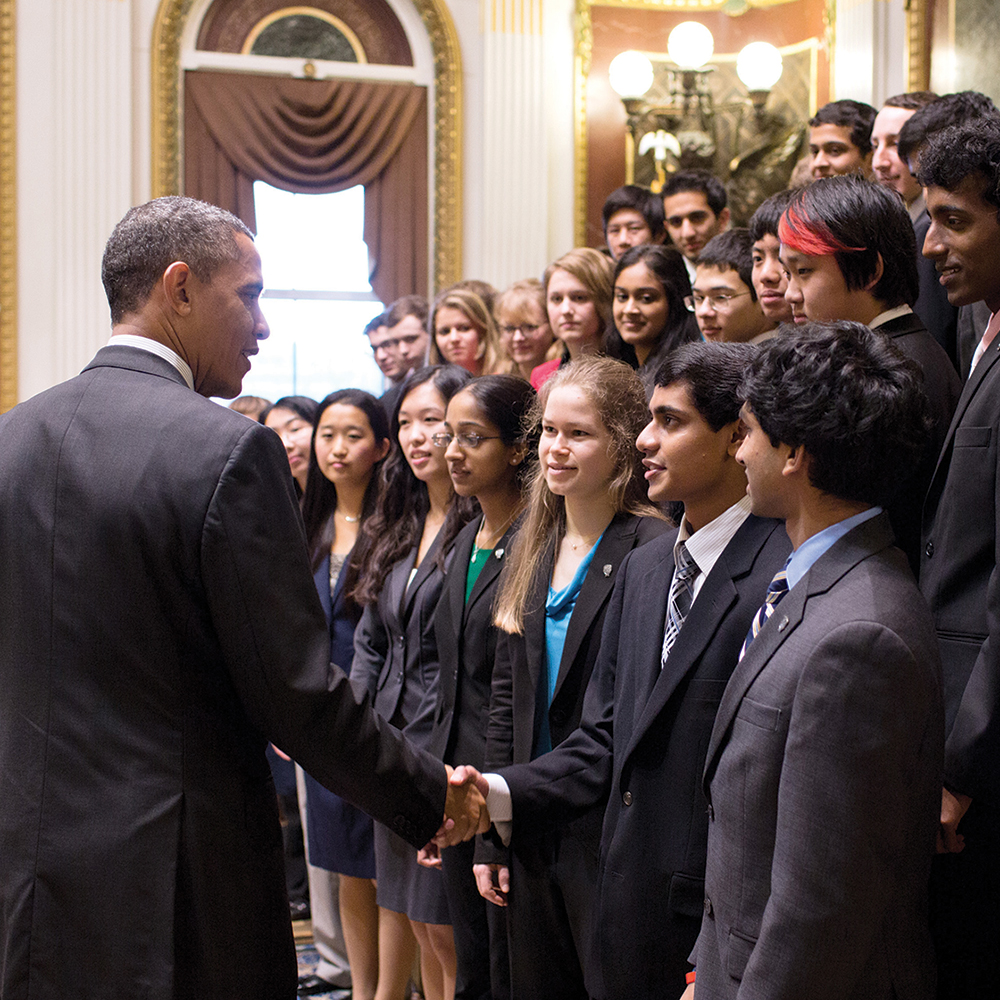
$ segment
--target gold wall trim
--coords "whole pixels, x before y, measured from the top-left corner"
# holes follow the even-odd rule
[[[17,136],[16,75],[15,0],[0,0],[0,414],[17,404],[18,398],[17,253],[17,187],[16,140]]]
[[[433,254],[432,292],[459,281],[462,271],[462,201],[463,179],[462,134],[462,62],[458,36],[453,20],[443,0],[411,0],[425,26],[433,52],[435,83],[434,132],[434,199],[432,221]],[[194,0],[161,0],[153,31],[151,59],[152,91],[152,197],[180,193],[182,145],[180,40]]]
[[[907,91],[923,91],[929,89],[930,73],[930,54],[928,50],[928,0],[905,0],[907,87]]]
[[[296,15],[305,15],[323,21],[335,28],[344,36],[354,53],[356,60],[360,65],[368,62],[364,48],[355,32],[341,19],[321,9],[304,6],[292,6],[273,11],[262,19],[254,26],[244,42],[241,50],[242,54],[250,54],[255,43],[261,34],[272,24],[284,18]]]

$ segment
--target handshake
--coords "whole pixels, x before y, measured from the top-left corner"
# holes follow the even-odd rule
[[[431,842],[420,853],[421,863],[430,866],[439,864],[439,850],[460,843],[487,831],[491,824],[486,798],[490,785],[480,772],[471,766],[460,766],[456,770],[445,764],[447,773],[447,789],[444,821]]]

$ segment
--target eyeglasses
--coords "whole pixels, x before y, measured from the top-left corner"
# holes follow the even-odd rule
[[[531,324],[523,323],[515,325],[504,325],[499,328],[501,333],[505,335],[512,336],[520,330],[523,336],[530,337],[544,324]]]
[[[720,292],[707,295],[695,294],[684,297],[684,303],[689,312],[694,312],[706,301],[713,310],[727,310],[733,300],[751,294],[747,292],[740,293]]]
[[[483,441],[500,439],[499,436],[485,436],[474,433],[460,433],[456,435],[449,432],[439,432],[431,436],[432,443],[438,448],[447,448],[456,438],[460,447],[475,450]]]

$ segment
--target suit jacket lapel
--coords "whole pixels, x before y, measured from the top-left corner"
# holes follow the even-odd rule
[[[329,625],[332,618],[332,607],[334,602],[331,597],[329,585],[330,565],[330,558],[327,554],[313,575],[320,602]],[[337,582],[337,593],[342,588],[343,572]]]
[[[393,567],[387,580],[389,607],[399,623],[405,620],[407,599],[407,583],[415,562],[417,553],[416,545],[410,551],[407,556]],[[414,590],[411,586],[410,593]]]
[[[617,517],[609,524],[594,554],[592,562],[583,582],[569,623],[555,687],[553,700],[558,694],[560,688],[598,611],[609,596],[614,584],[619,566],[627,553],[633,549],[639,520],[626,515]]]
[[[785,597],[749,647],[742,661],[738,664],[727,685],[717,713],[706,758],[705,777],[709,776],[726,734],[750,685],[799,624],[810,597],[825,592],[862,560],[893,544],[893,534],[885,512],[858,525],[839,540],[815,562],[806,575]]]
[[[465,608],[465,597],[467,573],[477,529],[477,522],[462,531],[456,539],[452,554],[451,570],[447,598],[447,605],[450,618],[452,640],[457,644],[464,618]]]
[[[627,754],[650,728],[692,666],[702,655],[714,636],[719,624],[739,597],[734,582],[750,573],[757,554],[773,529],[771,523],[751,516],[742,524],[719,557],[703,584],[671,651],[664,669],[659,671],[659,656],[662,645],[656,651],[656,675],[651,694],[633,731]],[[661,644],[666,610],[664,599],[661,616],[660,635]]]
[[[503,566],[508,546],[512,540],[515,529],[512,525],[505,532],[495,546],[479,574],[471,592],[469,599],[465,602],[463,618],[468,615],[499,574]],[[454,558],[459,559],[457,551]]]
[[[931,492],[933,492],[935,484],[939,476],[946,472],[949,462],[946,458],[950,453],[953,442],[955,431],[976,393],[994,367],[1000,360],[1000,350],[992,345],[981,358],[964,386],[941,450],[932,480]]]
[[[437,558],[441,537],[440,529],[420,564],[412,583],[407,587],[404,580],[404,592],[401,610],[401,617],[404,621],[408,616],[416,594],[424,582],[433,572],[437,567]],[[413,558],[408,567],[407,578],[416,558],[417,549],[414,549]]]

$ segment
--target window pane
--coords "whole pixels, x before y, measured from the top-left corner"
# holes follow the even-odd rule
[[[377,396],[382,392],[382,377],[374,361],[368,340],[363,334],[364,325],[383,308],[379,302],[338,302],[299,299],[295,300],[265,300],[262,305],[272,335],[260,344],[260,352],[252,361],[252,370],[243,381],[243,394],[260,395],[273,401],[284,395],[306,395],[318,400],[336,389],[350,387],[366,389]]]
[[[364,188],[360,185],[342,192],[320,195],[298,194],[282,191],[258,181],[253,185],[258,232],[256,243],[262,259],[266,287],[277,289],[301,289],[343,291],[370,291],[368,250],[363,240],[364,212]]]

